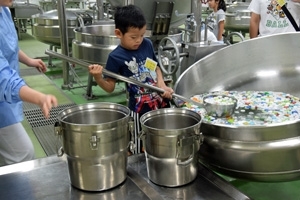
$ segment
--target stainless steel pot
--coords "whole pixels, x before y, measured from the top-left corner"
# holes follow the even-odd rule
[[[227,90],[230,91],[273,91],[288,93],[295,96],[300,97],[300,90],[297,83],[300,81],[300,70],[299,72],[300,59],[298,53],[300,46],[298,41],[300,37],[300,33],[286,33],[253,39],[229,46],[215,52],[198,61],[188,68],[178,79],[174,86],[174,90],[176,93],[187,97],[208,92]],[[204,141],[200,151],[201,161],[215,170],[227,175],[248,180],[263,181],[285,181],[299,179],[300,175],[300,163],[299,159],[300,149],[300,143],[299,120],[271,126],[249,127],[218,125],[210,124],[203,122],[201,129],[204,136]]]
[[[217,171],[230,176],[246,180],[270,182],[295,180],[300,178],[299,158],[300,150],[300,139],[299,135],[300,125],[299,121],[297,122],[292,122],[274,126],[240,127],[218,126],[214,126],[203,123],[202,130],[205,137],[200,153],[200,161]]]
[[[114,35],[115,28],[114,21],[103,21],[103,24],[91,25],[92,26],[79,27],[74,29],[75,37],[72,43],[73,57],[92,63],[97,63],[105,66],[109,53],[120,43],[119,39]]]
[[[32,28],[32,33],[35,38],[40,41],[47,44],[58,46],[60,46],[60,36],[59,26],[58,11],[56,10],[52,10],[39,14],[33,15],[32,18],[33,23]],[[79,23],[78,18],[78,14],[82,13],[86,13],[93,17],[93,11],[89,10],[85,10],[68,8],[65,12],[67,22],[67,26],[68,38],[68,43],[71,44],[73,39],[74,39],[74,34],[73,29],[80,26]]]
[[[159,185],[171,187],[180,186],[189,183],[195,179],[197,175],[197,168],[198,152],[202,138],[200,131],[201,120],[201,116],[195,112],[187,110],[172,108],[165,109],[161,109],[149,112],[143,115],[140,119],[143,133],[141,135],[145,145],[145,151],[148,176],[151,181]]]
[[[225,16],[225,28],[226,30],[240,32],[247,33],[249,32],[250,20],[250,15],[251,13],[249,9],[248,11],[249,2],[234,2],[234,3],[228,6],[227,9]]]
[[[67,156],[71,184],[80,189],[88,191],[100,191],[112,188],[122,183],[127,178],[127,147],[129,143],[129,121],[130,110],[126,107],[118,104],[108,103],[89,103],[68,108],[59,113],[57,117],[59,121],[59,125],[55,128],[58,135],[62,135],[63,141],[63,149]]]
[[[75,38],[72,42],[72,53],[74,58],[80,59],[90,63],[97,63],[105,66],[108,57],[110,52],[117,47],[120,41],[115,35],[115,25],[113,20],[103,20],[96,23],[90,26],[78,27],[74,29]],[[182,41],[182,32],[177,29],[171,29],[169,37],[173,39],[181,50],[180,42]],[[157,48],[155,42],[156,37],[151,35],[151,31],[146,31],[145,37],[147,37],[153,41],[154,48]]]

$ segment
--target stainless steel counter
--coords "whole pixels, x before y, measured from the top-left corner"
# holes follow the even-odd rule
[[[123,183],[116,187],[106,191],[98,192],[87,192],[77,189],[70,184],[66,156],[60,157],[52,156],[31,161],[0,167],[0,199],[26,200],[41,199],[57,200],[70,199],[91,200],[95,199],[99,200],[101,199],[110,200],[114,199],[118,200],[123,199],[137,200],[153,199],[157,200],[164,199],[177,199],[200,200],[204,199],[215,200],[228,200],[235,199],[237,200],[250,199],[223,179],[199,163],[198,177],[190,184],[183,186],[174,188],[162,187],[155,184],[150,181],[147,176],[147,171],[144,154],[130,156],[128,159],[127,178]]]

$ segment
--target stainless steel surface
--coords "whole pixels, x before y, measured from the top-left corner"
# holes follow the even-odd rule
[[[228,117],[232,115],[237,105],[237,100],[232,97],[225,95],[215,95],[211,94],[213,95],[208,95],[203,98],[203,104],[205,105],[205,109],[208,115],[219,117]],[[220,100],[218,101],[210,101],[210,99],[216,99],[215,98]],[[228,100],[225,99],[230,99],[230,101]]]
[[[286,33],[276,35],[263,37],[249,40],[226,47],[213,53],[198,61],[188,68],[179,78],[174,87],[174,91],[179,94],[187,97],[208,92],[219,91],[271,91],[284,92],[299,97],[300,95],[298,84],[300,77],[300,73],[299,69],[300,59],[298,52],[300,45],[298,41],[300,37],[300,33]],[[204,141],[200,150],[201,160],[214,169],[225,174],[235,177],[258,181],[285,181],[299,179],[300,175],[300,163],[298,157],[300,151],[299,144],[300,146],[299,120],[276,125],[260,126],[255,127],[249,126],[247,127],[212,125],[202,122],[201,130],[204,135]],[[260,51],[264,48],[264,54]]]
[[[174,86],[175,93],[188,97],[208,92],[227,90],[238,91],[256,90],[263,91],[274,91],[290,93],[292,95],[300,97],[300,90],[296,83],[297,83],[300,77],[300,69],[299,71],[300,58],[297,51],[300,47],[300,43],[297,42],[300,37],[300,33],[286,33],[276,35],[263,37],[249,40],[222,48],[199,60],[189,67],[178,79]],[[262,54],[261,49],[266,51]]]
[[[27,2],[14,2],[11,8],[9,9],[14,9],[14,16],[18,19],[30,19],[32,15],[39,13],[41,13],[44,11],[38,5],[29,3]]]
[[[62,136],[63,142],[63,149],[67,156],[71,183],[74,186],[80,189],[88,191],[100,191],[110,189],[122,183],[126,178],[127,155],[129,142],[129,130],[130,110],[125,106],[113,103],[95,102],[70,107],[61,111],[57,116],[59,123],[55,128],[58,136]]]
[[[130,200],[151,199],[155,200],[164,199],[182,199],[191,200],[195,199],[224,200],[245,200],[249,198],[213,172],[200,164],[198,168],[198,175],[195,181],[185,186],[173,188],[161,187],[154,184],[148,179],[144,153],[128,157],[127,175],[127,179],[117,187],[111,190],[99,192],[86,192],[72,187],[70,183],[66,157],[59,157],[53,156],[3,167],[0,167],[0,199],[20,199],[25,200],[40,199],[63,200],[75,199],[88,200],[105,200],[109,199],[116,200],[123,199]]]
[[[195,29],[193,30],[192,37],[190,41],[191,42],[201,42],[201,22],[202,12],[201,14],[202,8],[202,1],[198,0],[191,0],[191,14],[192,12],[195,18],[195,24],[193,25]]]
[[[73,57],[83,60],[90,63],[97,63],[105,66],[109,53],[114,49],[115,49],[120,42],[119,39],[115,35],[115,26],[113,20],[101,20],[103,21],[98,21],[92,25],[81,27],[74,28],[75,38],[72,43],[72,53]],[[171,29],[169,37],[175,40],[176,42],[180,43],[182,34],[181,32],[178,32],[178,29]],[[145,36],[145,37],[149,37],[154,40],[156,39],[156,36],[152,37],[151,35],[151,31],[147,30]]]
[[[216,42],[209,42],[211,43],[205,42],[200,42],[196,43],[189,43],[185,45],[184,44],[183,53],[188,53],[188,56],[182,58],[181,65],[178,71],[178,75],[176,81],[181,75],[184,71],[199,60],[210,54],[227,46],[227,44]]]
[[[59,3],[55,0],[39,0],[38,2],[41,7],[42,7],[44,11],[48,11],[52,10],[57,9],[57,4]],[[86,2],[83,0],[69,0],[65,2],[65,6],[68,8],[73,8],[84,9],[88,3],[93,3],[91,2]]]
[[[145,151],[148,174],[149,179],[155,183],[164,186],[175,187],[187,184],[193,181],[197,177],[198,153],[202,140],[202,136],[200,132],[200,127],[202,118],[198,113],[188,110],[176,108],[169,108],[165,109],[161,109],[149,112],[143,115],[140,119],[143,135],[143,142],[145,145]]]
[[[67,28],[67,22],[65,4],[65,0],[58,0],[58,4],[57,8],[58,12],[59,31],[60,39],[60,45],[62,54],[66,55],[68,56],[70,52],[69,49],[68,35]],[[63,77],[63,83],[62,88],[63,88],[67,89],[70,82],[70,78],[69,67],[70,67],[66,61],[63,61],[62,69]]]
[[[156,1],[154,0],[146,0],[148,1],[140,0],[134,0],[134,1],[130,3],[133,4],[139,7],[143,10],[146,20],[147,24],[147,29],[150,30],[152,29],[155,15],[154,9],[155,11],[155,5]],[[174,6],[173,11],[177,10],[181,13],[191,13],[191,1],[174,0]],[[181,25],[184,24],[185,16],[177,16],[173,13],[172,13],[170,25],[170,27],[176,27]],[[121,0],[108,0],[112,5],[113,7],[118,6],[127,5],[127,1]],[[171,2],[168,0],[161,0],[157,2],[161,2],[163,3],[167,2]]]
[[[47,44],[54,45],[60,47],[60,34],[59,25],[58,10],[50,10],[52,11],[48,11],[41,14],[37,14],[32,16],[33,23],[32,28],[32,33],[35,38],[40,41]],[[78,17],[78,13],[86,13],[90,15],[91,16],[93,16],[93,11],[89,10],[67,8],[66,10],[65,8],[66,26],[66,30],[68,37],[68,44],[70,45],[75,36],[73,29],[79,26]]]
[[[226,11],[225,20],[225,29],[227,30],[245,33],[247,33],[249,32],[250,20],[250,10],[248,10],[249,2],[234,2],[234,3],[228,6]]]

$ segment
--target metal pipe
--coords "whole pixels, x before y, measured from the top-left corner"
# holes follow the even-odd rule
[[[110,77],[115,78],[122,81],[132,84],[149,89],[159,93],[163,93],[166,91],[162,89],[152,85],[145,84],[137,80],[126,77],[120,75],[109,71],[105,69],[103,69],[102,73]],[[72,58],[68,56],[61,54],[58,53],[50,50],[46,50],[45,53],[45,54],[58,58],[65,60],[71,63],[77,64],[84,67],[88,68],[91,64],[80,60],[75,58]],[[172,95],[173,99],[174,97],[179,99],[185,102],[187,102],[191,103],[200,107],[203,107],[204,105],[191,99],[185,97],[174,93]]]
[[[60,36],[61,50],[62,54],[67,55],[68,57],[69,53],[68,34],[67,28],[67,24],[65,4],[64,0],[58,0],[58,12],[59,26]],[[64,89],[68,89],[69,81],[69,66],[67,62],[63,61],[63,83],[62,88]]]
[[[98,0],[96,1],[97,7],[97,19],[99,20],[103,20],[104,18],[104,10],[103,6],[104,2],[103,0]]]
[[[134,5],[135,4],[134,0],[127,0],[127,5],[131,5],[130,4]]]
[[[191,38],[191,42],[200,42],[201,40],[201,18],[202,12],[201,10],[202,4],[200,0],[191,0],[191,11],[194,15],[194,17],[196,24],[193,36],[193,38]]]

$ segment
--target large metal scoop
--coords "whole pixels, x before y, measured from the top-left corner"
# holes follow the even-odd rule
[[[199,107],[206,109],[208,108],[209,109],[211,113],[228,113],[228,106],[224,106],[220,105],[219,106],[215,106],[210,103],[201,103],[185,97],[174,93],[172,95],[173,98],[177,98],[185,102],[187,102]],[[126,77],[120,75],[109,71],[105,69],[102,70],[103,74],[131,84],[135,84],[135,85],[149,89],[150,89],[159,93],[163,93],[165,92],[163,89],[150,85],[142,83],[139,81]],[[80,60],[75,58],[70,57],[50,50],[45,50],[45,54],[68,61],[68,62],[80,65],[87,68],[91,64]],[[223,114],[217,114],[217,117],[223,117]],[[226,111],[222,112],[222,108],[226,109]],[[214,109],[216,109],[216,112],[214,112]],[[233,109],[231,113],[232,115]]]
[[[138,86],[153,90],[154,91],[161,93],[162,93],[166,92],[162,89],[161,88],[146,84],[142,83],[139,81],[111,72],[105,69],[102,70],[103,74],[119,80],[121,80],[128,83],[134,84]],[[53,57],[59,58],[63,60],[65,60],[71,63],[77,64],[87,68],[91,64],[80,60],[75,58],[70,57],[50,50],[46,50],[44,53]],[[173,93],[172,96],[181,100],[195,105],[200,107],[204,107],[204,105],[203,104],[193,100],[177,94]]]

